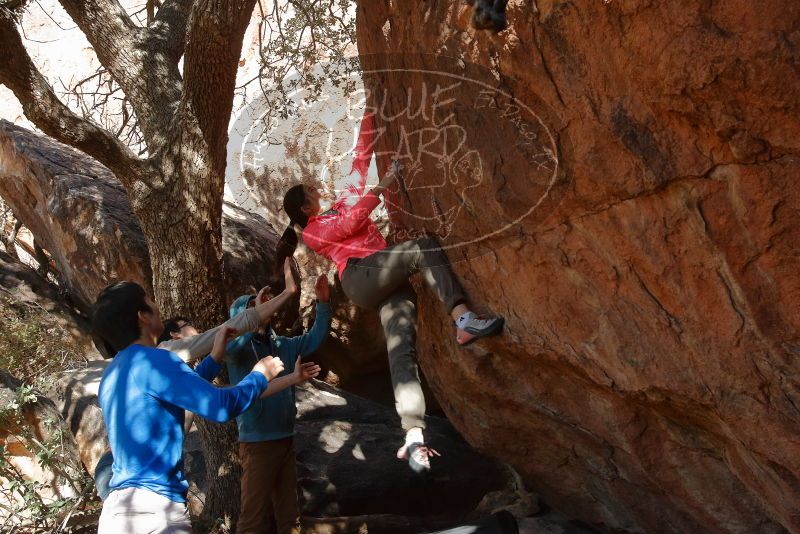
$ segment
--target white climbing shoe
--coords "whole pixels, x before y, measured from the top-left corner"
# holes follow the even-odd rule
[[[407,460],[410,468],[417,474],[423,474],[429,472],[431,467],[430,460],[433,456],[441,456],[437,451],[427,446],[423,443],[412,443],[407,445],[403,445],[397,452],[397,458],[403,460]]]

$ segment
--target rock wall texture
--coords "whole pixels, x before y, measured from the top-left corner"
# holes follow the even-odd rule
[[[642,532],[800,532],[800,311],[800,212],[800,120],[800,4],[787,0],[754,3],[737,0],[675,2],[511,0],[508,7],[510,29],[502,33],[475,32],[469,25],[470,7],[461,2],[362,0],[358,7],[358,42],[373,107],[379,115],[379,169],[386,167],[390,153],[400,153],[408,172],[392,209],[396,230],[437,232],[473,300],[508,318],[504,335],[466,350],[455,345],[452,326],[430,292],[421,288],[418,350],[422,368],[449,418],[473,445],[518,467],[529,484],[555,507],[596,526]],[[450,79],[481,82],[452,84],[437,102],[431,96]]]
[[[84,154],[52,140],[0,119],[0,193],[15,215],[31,232],[55,262],[68,292],[84,309],[88,309],[98,292],[113,279],[134,280],[149,287],[151,277],[147,247],[139,225],[131,215],[130,205],[123,188],[106,168]]]
[[[98,399],[99,383],[109,361],[99,360],[91,362],[83,368],[65,372],[54,380],[54,384],[47,393],[68,426],[76,442],[81,462],[87,472],[93,475],[99,459],[110,447]]]
[[[29,267],[4,252],[0,252],[0,292],[4,301],[2,305],[17,309],[46,312],[45,321],[40,325],[49,331],[52,342],[64,344],[90,361],[102,358],[90,337],[86,333],[89,329],[88,321],[65,303],[56,289]],[[22,377],[27,380],[33,377]]]

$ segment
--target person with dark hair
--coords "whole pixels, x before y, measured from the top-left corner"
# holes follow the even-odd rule
[[[211,349],[215,335],[219,329],[226,326],[235,330],[240,334],[244,334],[258,330],[262,324],[269,320],[275,312],[287,302],[292,295],[284,290],[275,298],[249,309],[244,313],[230,319],[221,325],[200,333],[184,317],[175,318],[176,324],[169,328],[174,332],[169,334],[162,334],[159,339],[158,347],[176,354],[187,363],[207,355]],[[295,286],[290,259],[284,255],[280,257],[276,256],[276,273],[283,269],[284,287]],[[265,286],[259,293],[270,291],[269,286]],[[180,326],[178,332],[174,331],[175,326]],[[165,323],[165,329],[170,326]]]
[[[268,388],[269,382],[284,369],[280,359],[267,356],[258,361],[251,372],[234,387],[220,388],[208,382],[222,368],[210,355],[194,371],[175,354],[155,346],[164,329],[159,310],[140,285],[130,282],[120,282],[107,286],[97,297],[92,315],[92,330],[116,351],[116,355],[104,372],[100,383],[98,396],[113,455],[110,493],[104,502],[98,530],[100,534],[144,532],[191,533],[191,525],[186,507],[187,484],[183,470],[184,409],[218,422],[227,422],[247,410]],[[229,338],[237,332],[226,326],[214,335],[215,353],[223,352]],[[286,294],[277,302],[286,301],[297,289],[293,280],[285,289]]]
[[[441,301],[455,322],[457,343],[465,345],[481,337],[498,333],[502,328],[504,318],[495,316],[479,316],[469,309],[461,286],[450,269],[449,261],[436,240],[430,237],[400,243],[389,247],[370,216],[380,202],[379,196],[392,184],[399,174],[399,168],[393,166],[376,187],[352,203],[340,198],[329,210],[322,212],[320,204],[321,194],[315,187],[300,185],[290,188],[284,197],[283,206],[292,223],[281,240],[286,243],[298,243],[293,226],[303,228],[303,240],[310,249],[334,262],[345,294],[357,305],[378,310],[387,342],[389,361],[397,410],[406,434],[405,444],[398,450],[398,458],[407,459],[413,471],[424,472],[430,469],[430,458],[438,453],[425,445],[423,434],[425,409],[425,401],[419,378],[416,356],[416,295],[407,278],[419,271]],[[363,191],[364,180],[358,193]]]
[[[199,334],[188,318],[178,316],[164,321],[164,330],[158,339],[158,347],[176,354],[185,362],[190,363],[211,353],[212,359],[220,365],[226,351],[222,350],[216,357],[213,349],[217,334],[224,329],[242,334],[256,331],[264,321],[269,321],[271,316],[290,298],[290,293],[282,293],[268,302],[260,297],[271,289],[266,285],[258,294],[260,304],[250,308],[219,326]],[[100,500],[105,500],[111,490],[109,485],[112,475],[113,455],[110,449],[105,451],[96,464],[94,472],[95,487]],[[215,366],[203,365],[211,361],[205,360],[194,371],[211,382],[218,373]],[[284,280],[288,277],[293,280],[290,260],[284,258],[280,263],[283,268]],[[192,425],[194,414],[188,411],[185,418],[184,430],[187,434]],[[111,356],[117,352],[108,343],[104,341]]]
[[[296,408],[293,388],[261,400],[248,411],[237,418],[239,441],[239,455],[242,465],[240,513],[236,532],[247,534],[263,532],[274,516],[278,534],[300,534],[300,515],[297,496],[297,483],[295,463],[294,432]],[[283,360],[284,372],[273,384],[294,373],[298,367],[311,365],[300,360],[317,350],[328,334],[332,312],[329,304],[330,292],[327,276],[321,275],[314,286],[317,300],[315,321],[308,333],[292,337],[278,336],[267,321],[258,332],[240,336],[228,346],[226,360],[231,383],[236,383],[244,378],[262,354],[270,354]],[[269,299],[269,294],[242,295],[231,305],[230,316],[234,317],[246,311],[248,307],[261,304]],[[319,372],[319,366],[296,376],[297,381]]]
[[[164,342],[173,339],[181,339],[191,337],[196,335],[199,333],[194,327],[189,319],[181,316],[175,316],[164,321],[164,330],[158,341],[159,345]]]
[[[238,333],[232,327],[223,325],[222,327],[215,329],[214,343],[208,358],[204,359],[194,370],[198,375],[210,382],[214,380],[221,369],[223,363],[228,341]],[[113,472],[113,455],[110,448],[100,457],[96,465],[94,473],[95,489],[100,498],[103,502],[111,492],[110,484]],[[185,319],[164,320],[165,330],[171,327],[176,335],[173,339],[181,339],[183,335],[190,337],[198,333]],[[194,413],[186,411],[183,432],[188,433],[193,423]],[[274,386],[274,381],[269,383]],[[164,339],[163,335],[158,339]]]

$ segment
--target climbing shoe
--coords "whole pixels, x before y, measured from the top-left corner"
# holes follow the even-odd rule
[[[496,334],[500,332],[504,323],[504,318],[499,316],[482,316],[469,312],[456,323],[457,329],[456,340],[461,345],[466,345],[474,341],[479,338]]]
[[[410,468],[417,474],[424,474],[429,472],[431,467],[430,458],[434,456],[441,456],[437,451],[427,446],[423,443],[410,443],[412,444],[402,446],[397,453],[398,459],[407,460]]]

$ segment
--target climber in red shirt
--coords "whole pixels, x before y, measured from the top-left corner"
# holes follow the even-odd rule
[[[283,201],[284,208],[292,223],[282,239],[296,246],[297,242],[294,226],[303,227],[303,240],[308,247],[336,263],[343,290],[352,301],[359,306],[378,310],[385,334],[397,410],[407,434],[405,444],[398,450],[398,458],[407,459],[413,471],[422,472],[430,470],[430,457],[439,454],[425,445],[423,434],[425,409],[425,401],[420,383],[415,353],[416,333],[416,295],[407,278],[419,271],[455,321],[457,343],[464,345],[481,337],[499,333],[503,325],[503,317],[477,315],[469,309],[461,286],[451,271],[448,259],[435,238],[424,238],[405,242],[389,247],[369,214],[381,203],[379,197],[398,176],[399,169],[391,169],[377,186],[350,205],[346,199],[338,199],[329,210],[322,212],[320,204],[321,194],[314,186],[298,185],[288,190]]]

